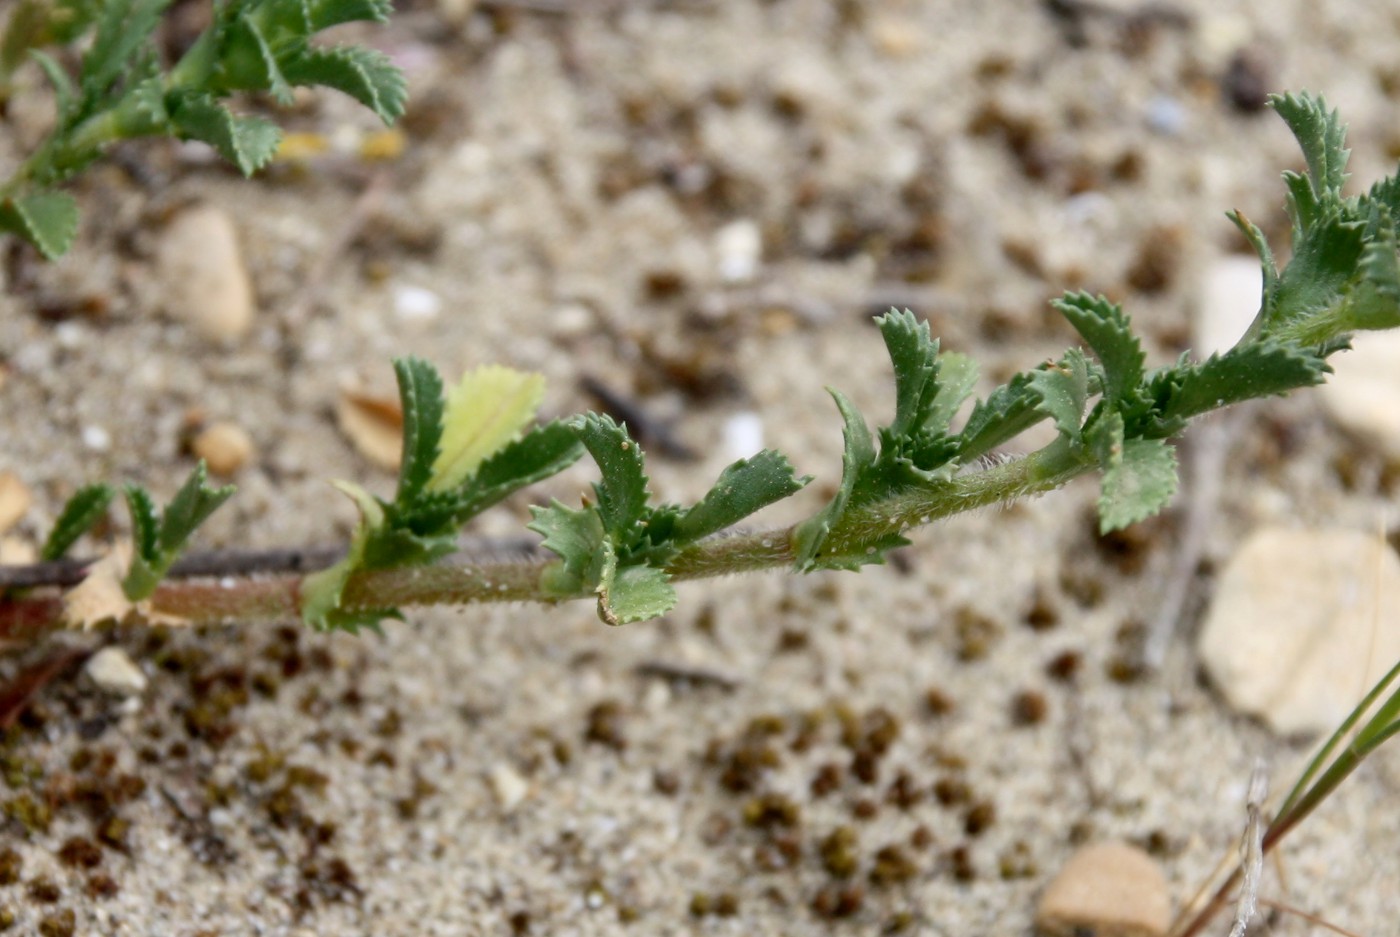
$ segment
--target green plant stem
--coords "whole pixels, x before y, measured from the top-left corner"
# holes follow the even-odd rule
[[[1058,441],[1030,455],[948,480],[853,511],[829,538],[833,549],[854,550],[867,543],[956,514],[1056,488],[1095,465],[1092,455]],[[455,604],[496,601],[525,601],[549,604],[591,596],[585,591],[570,595],[549,594],[541,584],[553,561],[537,559],[467,562],[455,558],[426,567],[355,572],[345,588],[343,607],[350,611],[389,607]],[[150,610],[197,625],[293,620],[300,616],[300,574],[269,577],[230,577],[217,581],[164,582],[150,599]],[[796,560],[792,544],[795,527],[713,537],[682,550],[664,567],[677,580],[700,579],[790,566]],[[62,625],[62,604],[54,595],[29,594],[0,599],[0,640],[28,641]]]

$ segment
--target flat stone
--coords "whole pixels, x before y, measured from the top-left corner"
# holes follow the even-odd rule
[[[255,308],[252,284],[245,264],[234,224],[229,214],[214,206],[200,206],[184,211],[174,219],[164,233],[158,252],[158,269],[164,293],[164,308],[171,317],[188,323],[207,338],[222,342],[233,342],[245,336],[253,324]]]
[[[28,511],[32,501],[30,491],[18,476],[11,472],[2,472],[0,476],[0,534],[15,525]]]
[[[89,659],[84,670],[97,686],[106,691],[120,696],[135,696],[141,694],[148,685],[148,678],[121,648],[109,646],[100,650]]]
[[[1142,850],[1121,842],[1105,842],[1084,847],[1073,854],[1045,891],[1038,906],[1035,921],[1037,931],[1046,937],[1161,937],[1170,925],[1170,903],[1166,880],[1156,862]]]
[[[1320,390],[1322,402],[1333,419],[1346,430],[1383,453],[1390,459],[1400,461],[1400,332],[1364,332],[1354,335],[1352,350],[1333,355],[1329,360],[1335,372]]]
[[[1281,734],[1310,734],[1333,730],[1400,656],[1400,630],[1390,613],[1400,606],[1400,560],[1382,539],[1362,531],[1269,527],[1254,533],[1235,553],[1221,575],[1198,641],[1198,653],[1213,683],[1234,709],[1259,718]]]

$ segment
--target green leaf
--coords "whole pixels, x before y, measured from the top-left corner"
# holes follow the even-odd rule
[[[1129,319],[1118,305],[1102,297],[1079,292],[1066,294],[1052,303],[1066,318],[1086,342],[1102,364],[1105,376],[1104,393],[1110,404],[1116,404],[1138,388],[1144,374],[1145,354],[1137,337],[1132,333]]]
[[[1378,330],[1400,327],[1400,259],[1395,230],[1389,219],[1389,211],[1381,206],[1377,208],[1386,217],[1373,239],[1366,244],[1359,265],[1361,276],[1347,296],[1346,311],[1347,328]]]
[[[208,144],[247,176],[266,165],[275,155],[282,133],[274,124],[256,117],[239,117],[206,93],[172,95],[168,103],[170,119],[180,139],[195,139]]]
[[[690,542],[725,529],[770,504],[794,494],[809,482],[812,477],[797,478],[789,461],[784,455],[772,450],[763,450],[751,458],[738,460],[724,469],[710,491],[696,504],[679,516],[674,529],[674,539],[680,542]]]
[[[597,510],[604,529],[616,544],[630,544],[636,541],[645,520],[648,495],[643,453],[640,446],[630,438],[624,425],[620,425],[607,415],[588,413],[571,421],[573,429],[600,469],[601,481],[593,486],[597,497]]]
[[[403,414],[403,432],[402,453],[396,504],[409,509],[425,490],[433,475],[433,465],[439,454],[444,410],[443,383],[439,373],[430,363],[415,357],[398,358],[393,361]]]
[[[70,195],[58,192],[42,192],[0,202],[0,228],[25,239],[40,251],[50,261],[65,254],[76,236],[78,223],[78,210],[76,202]]]
[[[925,426],[928,430],[946,433],[954,416],[965,400],[971,395],[979,374],[979,367],[975,360],[961,353],[944,351],[939,354],[938,391],[929,406]]]
[[[523,372],[500,366],[488,366],[469,370],[447,396],[445,411],[441,418],[443,428],[438,453],[432,464],[432,475],[426,487],[433,490],[445,490],[458,486],[475,474],[483,461],[520,436],[523,430],[534,418],[544,394],[544,377],[540,374]]]
[[[155,562],[159,557],[159,516],[152,495],[139,485],[129,484],[124,487],[124,494],[131,517],[133,543],[136,556],[150,562]]]
[[[100,483],[83,486],[65,504],[41,551],[41,561],[51,562],[61,559],[78,539],[105,515],[108,505],[116,492],[114,487]]]
[[[52,57],[38,49],[30,50],[29,54],[45,74],[55,91],[56,109],[60,117],[68,112],[76,100],[77,90],[66,70]]]
[[[1031,373],[1030,383],[1040,398],[1035,409],[1054,420],[1059,433],[1071,442],[1078,442],[1089,388],[1089,376],[1087,360],[1079,349],[1071,349],[1059,362]]]
[[[677,598],[676,592],[664,571],[644,565],[620,565],[611,543],[603,544],[602,567],[597,588],[599,617],[607,624],[615,626],[656,618],[668,611],[675,605]]]
[[[939,342],[931,338],[928,323],[917,319],[909,310],[892,310],[876,319],[893,365],[896,390],[895,417],[889,428],[891,435],[897,438],[908,437],[918,433],[927,422],[932,404],[938,391]]]
[[[844,441],[842,479],[840,487],[832,499],[820,512],[797,526],[793,538],[796,569],[805,572],[813,570],[826,563],[822,550],[831,531],[841,519],[863,471],[874,464],[875,449],[868,425],[856,407],[838,390],[827,388],[843,418],[843,437]]]
[[[1245,336],[1248,339],[1254,339],[1263,326],[1274,319],[1273,304],[1279,278],[1279,273],[1273,253],[1263,232],[1239,211],[1227,212],[1227,217],[1233,222],[1253,248],[1260,259],[1262,275],[1262,285],[1259,309]]]
[[[1124,439],[1122,418],[1116,413],[1110,413],[1089,433],[1103,471],[1101,493],[1098,504],[1101,534],[1129,526],[1157,513],[1169,502],[1177,487],[1176,459],[1172,447],[1160,439]]]
[[[1037,370],[1017,373],[1005,384],[999,386],[984,400],[978,401],[959,436],[961,458],[965,462],[985,454],[1044,419],[1044,414],[1036,409],[1042,398],[1032,382]]]
[[[94,101],[106,92],[118,78],[127,72],[139,49],[149,40],[170,0],[107,0],[102,5],[92,43],[83,58],[80,73],[80,84],[87,99]]]
[[[333,88],[349,95],[374,111],[385,124],[391,124],[402,115],[407,95],[406,83],[402,74],[383,53],[362,47],[340,46],[332,48],[308,48],[303,53],[282,62],[287,81],[297,85],[320,85]]]
[[[1318,220],[1294,246],[1294,256],[1280,275],[1271,304],[1271,315],[1257,335],[1265,340],[1285,328],[1296,329],[1299,325],[1332,309],[1340,300],[1357,270],[1365,245],[1365,226],[1363,222],[1344,218],[1338,210],[1332,210]]]
[[[1341,123],[1335,110],[1329,111],[1323,98],[1304,93],[1300,94],[1270,95],[1269,103],[1289,127],[1298,141],[1307,162],[1310,187],[1318,203],[1324,204],[1331,200],[1340,199],[1342,188],[1347,177],[1345,170],[1350,151],[1345,148],[1345,126]]]
[[[1158,424],[1152,436],[1174,435],[1195,415],[1241,401],[1284,393],[1293,389],[1322,383],[1330,370],[1323,357],[1273,342],[1241,344],[1222,355],[1214,355],[1203,363],[1165,370],[1153,377],[1151,394],[1159,403]]]
[[[204,461],[200,460],[185,483],[163,512],[159,537],[160,552],[171,557],[180,551],[189,537],[216,510],[236,492],[236,486],[229,485],[214,489],[207,485],[207,469]]]
[[[385,518],[382,505],[360,486],[337,480],[331,483],[355,502],[360,512],[360,519],[353,535],[347,555],[331,567],[304,576],[299,587],[300,610],[303,622],[317,630],[346,630],[356,634],[361,627],[370,627],[378,631],[378,622],[385,617],[400,617],[397,611],[392,609],[347,612],[341,608],[344,589],[352,573],[364,567],[366,550],[375,532],[383,529]]]
[[[553,499],[548,507],[531,506],[533,520],[526,526],[544,536],[542,546],[560,557],[560,564],[544,577],[541,584],[547,594],[560,598],[568,598],[595,587],[606,535],[597,512],[588,508],[574,510]]]
[[[230,19],[222,36],[224,44],[219,57],[218,70],[224,88],[257,91],[269,91],[280,104],[287,105],[293,101],[292,84],[299,84],[286,73],[286,68],[304,47],[304,43],[297,41],[296,50],[274,49],[273,44],[265,33],[256,16],[246,14]]]
[[[574,431],[567,423],[552,421],[547,424],[535,427],[519,439],[506,445],[482,463],[473,477],[466,493],[466,503],[453,519],[459,524],[502,500],[517,490],[557,474],[570,466],[582,456],[584,450]]]
[[[392,9],[392,0],[311,0],[307,5],[310,25],[313,32],[319,32],[332,26],[347,22],[360,21],[387,22]]]

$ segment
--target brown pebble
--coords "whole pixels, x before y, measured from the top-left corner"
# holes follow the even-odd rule
[[[192,445],[193,452],[199,458],[204,460],[213,475],[226,478],[235,475],[252,460],[255,451],[253,442],[246,430],[233,422],[219,422],[211,425],[198,434]]]
[[[1104,842],[1082,848],[1073,855],[1046,889],[1038,907],[1035,920],[1038,932],[1046,937],[1070,937],[1090,932],[1098,937],[1159,937],[1166,932],[1170,919],[1170,904],[1166,880],[1157,863],[1145,851],[1121,842]]]

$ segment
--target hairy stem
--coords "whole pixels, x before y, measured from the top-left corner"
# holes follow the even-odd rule
[[[1025,457],[891,498],[851,513],[830,537],[834,548],[850,549],[962,512],[1057,488],[1094,465],[1091,456],[1058,442]],[[449,559],[427,567],[355,572],[346,585],[342,607],[350,611],[392,607],[503,601],[527,601],[551,604],[571,598],[587,598],[589,593],[561,596],[546,592],[541,580],[553,562],[542,557],[482,562]],[[227,576],[214,580],[164,582],[151,597],[151,611],[201,625],[293,620],[300,615],[301,574],[267,576]],[[795,558],[792,546],[794,528],[711,537],[679,552],[664,568],[674,579],[698,579],[791,566]],[[62,602],[52,594],[27,594],[0,599],[0,640],[25,641],[62,625]]]

